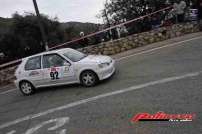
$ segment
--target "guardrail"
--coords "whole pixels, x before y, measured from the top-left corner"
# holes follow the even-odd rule
[[[18,60],[13,61],[0,65],[0,70],[6,69],[6,68],[15,66],[20,64],[22,60],[20,59]]]
[[[127,21],[116,25],[105,29],[94,33],[89,34],[80,38],[67,42],[64,43],[53,47],[49,49],[52,50],[64,47],[68,47],[69,44],[80,41],[81,40],[87,38],[92,37],[99,34],[109,31],[118,27],[120,27],[134,22],[139,20],[146,19],[144,18],[149,17],[158,13],[168,10],[172,8],[172,6],[170,6],[159,10],[143,16]],[[0,70],[2,70],[6,68],[15,66],[19,64],[21,64],[19,63],[23,60],[20,59],[18,60],[13,61],[0,65]]]
[[[119,24],[114,26],[112,26],[103,30],[90,34],[74,40],[64,43],[60,45],[55,46],[49,49],[52,50],[53,50],[67,45],[81,40],[87,38],[94,36],[101,33],[106,32],[113,29],[124,25],[129,24],[138,20],[140,20],[153,15],[158,13],[172,8],[174,6],[171,6],[164,8],[149,14],[133,19]]]

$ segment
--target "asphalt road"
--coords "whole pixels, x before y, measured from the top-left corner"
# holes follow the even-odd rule
[[[117,72],[112,78],[101,83],[95,87],[89,88],[85,88],[79,85],[75,85],[59,87],[55,87],[42,89],[32,96],[26,97],[19,92],[15,90],[5,93],[0,92],[0,134],[76,134],[161,134],[202,134],[202,75],[202,37],[197,37],[193,34],[177,39],[164,42],[162,47],[162,43],[151,46],[147,46],[143,52],[137,52],[134,50],[118,56],[121,59],[117,60]],[[170,114],[179,114],[194,113],[196,116],[192,122],[144,122],[132,123],[131,120],[134,115],[143,112],[154,114],[160,111]],[[197,36],[202,36],[199,32]],[[132,56],[127,56],[130,54],[135,54]]]

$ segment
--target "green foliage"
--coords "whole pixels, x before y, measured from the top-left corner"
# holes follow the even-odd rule
[[[108,27],[115,24],[120,23],[134,19],[151,13],[169,6],[173,5],[173,3],[179,1],[177,0],[106,0],[105,6],[106,7],[102,10],[101,15],[105,21],[105,22]],[[150,23],[152,18],[158,18],[159,20],[163,20],[164,16],[166,13],[161,12],[150,17],[139,20],[126,25],[127,29],[129,32],[129,34],[135,34],[133,33],[143,32],[151,29],[151,25]],[[191,1],[192,1],[192,4],[196,3],[194,0],[184,0],[187,4],[188,5],[189,5]]]
[[[119,21],[130,20],[138,17],[143,15],[147,13],[150,13],[168,6],[171,5],[173,5],[173,3],[178,1],[180,0],[106,0],[105,7],[103,11],[102,10],[101,15],[107,23],[107,18],[109,19],[111,23]],[[196,4],[197,0],[183,0],[188,4],[186,5],[190,5],[191,3],[194,5]],[[149,12],[146,12],[147,9],[150,9]]]
[[[38,23],[37,17],[34,14],[30,13],[24,15],[20,15],[16,13],[15,13],[12,18],[0,18],[0,53],[2,52],[7,56],[3,60],[1,59],[0,63],[4,62],[8,62],[8,61],[17,59],[31,55],[44,51],[44,46],[42,46],[42,38]],[[56,19],[58,18],[51,19],[47,16],[43,15],[41,15],[41,20],[46,34],[49,47],[51,47],[59,44],[73,39],[79,37],[79,33],[82,31],[86,34],[94,32],[98,30],[98,25],[96,24],[91,23],[69,22],[65,23],[61,23]]]
[[[12,34],[6,34],[2,36],[0,41],[1,47],[0,46],[0,51],[5,52],[3,53],[7,56],[8,60],[11,59],[16,59],[14,58],[19,57],[19,53],[21,55],[22,53],[21,48],[23,47],[19,46],[19,39],[15,36]]]
[[[136,18],[145,14],[146,12],[146,10],[150,9],[149,12],[155,11],[166,6],[166,0],[108,0],[110,1],[105,4],[105,9],[103,10],[102,15],[104,17],[105,21],[107,16],[111,23],[113,22],[122,21],[130,20]]]
[[[72,22],[66,22],[68,23],[63,23],[61,24],[61,28],[64,29],[65,35],[65,40],[68,41],[73,39],[74,38],[79,37],[80,32],[84,32],[86,36],[88,34],[89,34],[93,32],[95,32],[99,30],[99,24],[88,23]]]
[[[1,18],[0,16],[0,35],[3,34],[5,34],[9,32],[9,29],[12,24],[13,20],[8,18],[4,19],[6,18]]]
[[[38,24],[38,21],[36,16],[32,14],[28,14],[25,16],[21,16],[17,14],[14,14],[13,17],[14,23],[13,21],[12,29],[11,27],[12,31],[10,31],[20,39],[20,44],[29,50],[30,50],[30,54],[32,54],[43,51],[42,41],[41,34]],[[43,25],[48,42],[50,45],[59,43],[63,41],[63,34],[60,28],[60,23],[56,20],[52,20],[50,19],[46,16],[42,15],[41,17],[42,25]]]
[[[16,13],[16,14],[13,15],[12,21],[6,22],[5,20],[9,20],[4,18],[4,21],[1,21],[0,20],[2,27],[6,27],[7,30],[0,28],[3,32],[0,32],[0,52],[3,52],[6,56],[4,63],[5,62],[12,60],[17,59],[34,54],[44,51],[44,46],[42,46],[42,41],[40,29],[39,29],[37,17],[33,14],[27,14],[23,16]],[[48,42],[51,45],[49,46],[54,45],[62,42],[64,37],[63,32],[60,28],[60,23],[55,19],[50,19],[46,16],[42,15],[41,17],[42,23],[44,27]]]

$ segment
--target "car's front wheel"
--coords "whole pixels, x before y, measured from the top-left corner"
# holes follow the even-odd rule
[[[22,81],[20,84],[20,90],[24,96],[25,95],[28,96],[33,94],[35,90],[34,87],[30,82],[26,81]]]
[[[87,87],[91,87],[96,85],[98,81],[98,77],[97,77],[96,73],[95,73],[92,71],[84,71],[81,75],[80,79],[82,84]]]

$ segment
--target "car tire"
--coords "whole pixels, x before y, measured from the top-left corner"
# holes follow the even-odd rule
[[[21,91],[23,95],[28,96],[32,95],[33,93],[34,95],[35,90],[34,86],[29,82],[27,81],[24,81],[20,82],[19,88],[20,86],[20,91]]]
[[[80,78],[81,84],[86,87],[90,87],[95,86],[98,82],[99,81],[98,77],[96,73],[92,71],[85,71],[81,74]]]

